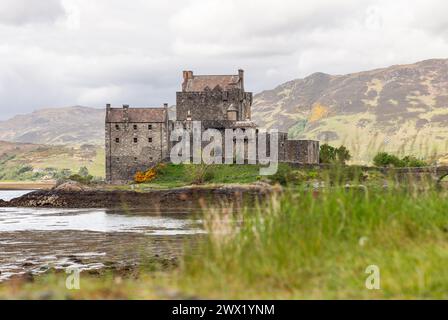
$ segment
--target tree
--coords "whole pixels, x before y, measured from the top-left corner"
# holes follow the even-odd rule
[[[336,158],[336,148],[333,147],[327,144],[323,144],[320,148],[320,156],[319,154],[320,159],[320,163],[328,164],[334,162]]]
[[[336,149],[336,153],[337,161],[341,164],[345,164],[345,162],[351,159],[351,156],[348,149],[345,146],[341,145],[340,147]]]
[[[351,159],[351,156],[349,151],[346,147],[342,145],[338,148],[333,147],[327,144],[323,144],[320,148],[320,163],[328,164],[333,163],[343,164],[344,165],[347,161]]]

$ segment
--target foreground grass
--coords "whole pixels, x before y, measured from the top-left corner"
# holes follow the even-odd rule
[[[296,299],[347,299],[448,298],[448,208],[447,193],[430,187],[420,191],[412,186],[404,187],[391,186],[386,191],[382,188],[355,188],[333,187],[315,191],[302,187],[295,187],[258,208],[235,214],[226,209],[208,212],[204,220],[209,234],[194,251],[187,249],[184,258],[176,269],[158,273],[142,271],[137,278],[124,279],[111,275],[98,278],[83,276],[80,291],[69,291],[65,289],[63,276],[52,275],[40,278],[35,283],[21,284],[5,284],[0,286],[0,297],[40,298],[44,293],[53,298],[181,298],[185,297],[255,299],[271,298]],[[365,285],[367,277],[366,268],[371,265],[379,266],[380,274],[380,290],[368,290]]]

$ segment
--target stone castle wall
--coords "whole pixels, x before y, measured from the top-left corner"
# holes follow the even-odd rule
[[[168,137],[167,126],[163,123],[153,123],[149,122],[141,123],[130,122],[128,123],[106,123],[106,169],[106,177],[107,181],[120,182],[126,182],[132,180],[137,171],[144,171],[161,161],[169,157],[168,150]]]

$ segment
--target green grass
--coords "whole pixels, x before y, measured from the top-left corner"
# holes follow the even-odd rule
[[[156,189],[162,189],[180,187],[196,184],[198,176],[206,175],[201,183],[202,184],[223,184],[228,183],[249,184],[258,181],[260,178],[258,165],[239,165],[235,164],[229,165],[212,165],[208,166],[202,165],[189,165],[179,164],[179,165],[168,163],[163,168],[158,171],[155,179],[150,182],[137,185],[135,190]],[[131,186],[114,186],[115,189],[129,189]]]
[[[178,285],[184,292],[200,296],[218,298],[285,298],[289,299],[332,298],[448,298],[448,270],[445,266],[448,258],[448,203],[445,199],[446,194],[433,191],[415,193],[411,190],[372,191],[361,189],[330,188],[317,193],[299,188],[271,201],[267,207],[260,208],[253,213],[247,211],[241,218],[244,222],[229,228],[223,215],[209,217],[210,236],[200,249],[201,253],[187,256],[178,278]],[[381,290],[369,290],[364,286],[368,275],[364,272],[369,265],[377,265],[380,269]],[[232,230],[224,237],[222,230]]]

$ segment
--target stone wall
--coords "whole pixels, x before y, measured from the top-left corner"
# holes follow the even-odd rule
[[[252,93],[247,93],[237,89],[226,91],[216,89],[202,92],[177,92],[176,97],[176,119],[180,121],[187,120],[189,113],[191,116],[191,120],[196,120],[200,121],[205,120],[227,120],[227,111],[232,104],[237,109],[238,113],[237,120],[245,120],[250,117],[250,106],[252,102]]]
[[[319,164],[319,141],[309,140],[287,140],[285,143],[285,162],[291,162],[303,164]]]
[[[126,182],[132,180],[137,171],[144,171],[161,161],[169,157],[167,127],[165,123],[148,122],[142,123],[131,122],[127,123],[122,122],[120,123],[106,123],[106,154],[106,169],[107,167],[106,177],[107,181],[114,183]]]

